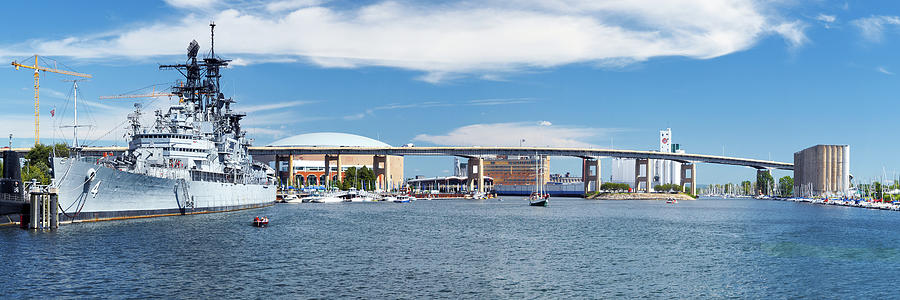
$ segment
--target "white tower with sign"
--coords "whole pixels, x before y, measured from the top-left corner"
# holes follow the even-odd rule
[[[653,185],[674,184],[680,184],[680,168],[681,164],[670,160],[656,160],[654,174],[654,178],[651,179]],[[671,128],[667,128],[664,130],[659,130],[659,152],[672,153],[679,152],[678,145],[673,143]]]

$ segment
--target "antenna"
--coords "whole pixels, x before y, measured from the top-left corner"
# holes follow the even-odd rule
[[[216,25],[213,21],[211,21],[209,27],[210,25],[211,39],[211,47],[210,49],[211,53],[211,57],[215,57],[214,48],[214,29]]]
[[[77,115],[77,88],[78,90],[77,82],[81,81],[85,81],[85,79],[76,79],[72,80],[63,80],[69,82],[73,82],[74,102],[74,115],[73,124],[70,126],[61,126],[64,127],[73,127],[73,135],[74,139],[73,144],[73,148],[78,148],[78,133],[77,128],[82,127],[89,127],[89,125],[78,125],[77,120],[78,122]]]

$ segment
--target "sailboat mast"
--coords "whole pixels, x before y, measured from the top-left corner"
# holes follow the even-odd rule
[[[73,147],[77,148],[78,146],[78,135],[77,130],[78,126],[77,119],[77,81],[73,81],[74,87],[73,85],[74,97],[74,109],[73,130],[73,134],[74,138]]]

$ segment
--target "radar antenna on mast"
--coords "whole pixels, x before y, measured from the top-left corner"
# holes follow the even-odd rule
[[[216,25],[213,21],[211,21],[209,27],[210,25],[211,35],[210,56],[213,57],[215,57],[214,48],[214,29]]]

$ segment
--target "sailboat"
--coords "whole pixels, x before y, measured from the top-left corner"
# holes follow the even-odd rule
[[[542,166],[543,160],[541,156],[537,156],[536,170],[535,175],[535,190],[530,196],[528,200],[530,206],[542,206],[544,207],[549,206],[549,194],[544,193],[544,185],[542,181],[543,177],[543,168]]]

